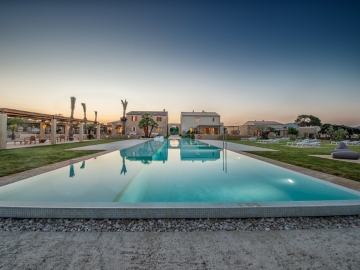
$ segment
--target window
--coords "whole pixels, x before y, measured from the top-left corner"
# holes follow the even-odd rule
[[[213,123],[215,120],[215,118],[212,118]]]
[[[157,122],[161,122],[162,121],[162,117],[158,117],[156,118]]]
[[[199,123],[200,121],[200,117],[196,117],[195,120],[196,123]]]
[[[132,132],[136,132],[136,127],[134,125],[132,128]]]
[[[132,121],[137,121],[137,116],[132,116]]]

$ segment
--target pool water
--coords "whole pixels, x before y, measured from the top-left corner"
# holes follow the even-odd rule
[[[359,193],[320,180],[230,151],[225,150],[193,140],[184,139],[180,140],[166,140],[162,142],[148,141],[136,146],[119,151],[115,151],[95,158],[20,181],[0,188],[0,201],[59,202],[112,202],[116,203],[127,202],[273,202],[296,201],[343,200],[360,200]]]

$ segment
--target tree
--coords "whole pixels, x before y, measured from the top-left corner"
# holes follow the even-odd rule
[[[15,132],[17,128],[17,125],[15,124],[13,124],[9,126],[10,130],[12,131],[11,140],[15,140]]]
[[[75,97],[71,97],[71,114],[70,118],[73,119],[74,117],[73,118],[74,112],[76,99]],[[69,134],[69,139],[71,139],[72,141],[73,137],[73,133],[74,135],[73,128],[73,123],[71,120]]]
[[[126,100],[125,98],[125,101],[121,100],[121,101],[123,108],[123,118],[122,116],[120,120],[122,121],[122,135],[125,135],[126,128],[126,124],[127,118],[125,117],[126,113],[126,111],[128,103]]]
[[[170,133],[171,135],[175,135],[179,134],[179,128],[176,126],[172,126],[170,129]]]
[[[17,128],[19,125],[24,127],[26,123],[26,120],[22,118],[18,118],[14,117],[15,118],[8,118],[7,120],[7,124],[12,132],[11,139],[14,140],[15,140],[15,132],[17,129]]]
[[[341,128],[338,129],[334,132],[335,138],[337,141],[340,141],[344,139],[348,134],[349,133],[345,130]]]
[[[321,120],[315,116],[311,115],[299,115],[295,121],[294,123],[301,127],[310,126],[321,126]]]
[[[81,103],[82,107],[83,107],[84,117],[83,119],[85,123],[84,129],[85,131],[85,135],[86,133],[86,129],[87,131],[86,124],[87,119],[86,116],[86,104],[85,103]]]
[[[91,135],[91,131],[94,131],[94,124],[89,124],[87,127],[87,135],[88,133],[87,138],[89,139],[93,139],[94,137],[92,133]]]
[[[329,135],[331,139],[333,139],[335,131],[333,126],[331,125],[325,130],[325,134]]]
[[[150,113],[149,112],[145,112],[141,117],[141,119],[139,122],[139,128],[144,129],[145,136],[147,139],[150,135],[154,127],[158,127],[158,125],[154,119],[152,118]],[[150,133],[149,131],[149,127],[151,127]]]
[[[299,132],[296,128],[292,127],[290,127],[287,129],[287,133],[290,135],[295,135],[295,137],[297,137],[299,133]]]

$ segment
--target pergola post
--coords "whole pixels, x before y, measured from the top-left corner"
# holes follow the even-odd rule
[[[45,139],[45,134],[46,124],[43,122],[41,122],[40,125],[40,139]]]
[[[97,139],[100,139],[100,124],[98,124],[97,127],[96,135]]]
[[[7,130],[7,114],[3,113],[0,113],[0,150],[5,149],[6,149]]]
[[[51,121],[51,125],[50,140],[51,144],[56,144],[56,131],[57,127],[56,126],[57,122],[56,119],[52,119]]]
[[[113,123],[112,126],[111,135],[116,135],[116,127]]]
[[[79,124],[79,141],[82,142],[83,142],[84,131],[83,128],[83,124],[81,121]]]

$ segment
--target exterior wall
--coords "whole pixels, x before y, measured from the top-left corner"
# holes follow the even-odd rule
[[[240,135],[243,136],[256,136],[256,131],[261,124],[257,125],[244,125],[240,126]],[[284,130],[283,125],[266,125],[264,126],[275,128],[273,129],[280,130],[280,136],[284,136]]]
[[[126,127],[126,135],[128,135],[132,134],[136,131],[136,136],[145,136],[144,130],[139,128],[139,123],[141,119],[141,115],[131,115],[127,115],[126,118],[127,118]],[[160,130],[157,129],[159,128],[154,128],[151,133],[157,133],[162,136],[167,136],[168,128],[168,116],[154,114],[152,117],[157,123]],[[138,117],[137,118],[134,122],[132,119],[133,116],[134,116]],[[161,117],[161,121],[157,121],[157,117]],[[151,127],[148,131],[150,132]],[[135,128],[135,131],[132,130]]]
[[[203,126],[210,125],[208,126],[213,126],[215,125],[219,127],[220,129],[220,116],[209,116],[203,115],[205,116],[181,116],[181,134],[184,134],[192,128],[196,129],[196,127],[200,125]],[[196,118],[200,118],[200,122],[196,122]],[[213,120],[214,117],[214,122]]]
[[[314,126],[310,127],[298,127],[297,129],[299,132],[298,138],[299,137],[301,138],[305,136],[305,133],[307,133],[307,136],[314,137],[318,137],[318,133],[321,129],[321,127],[317,126]]]

